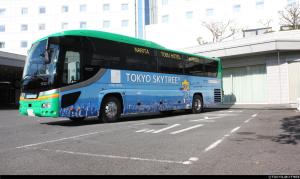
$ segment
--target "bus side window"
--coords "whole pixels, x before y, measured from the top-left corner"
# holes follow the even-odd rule
[[[98,69],[102,68],[109,69],[121,69],[121,59],[120,48],[120,44],[116,42],[107,41],[102,39],[90,38],[91,40],[91,44],[92,48],[89,60],[88,66],[91,67],[97,67]]]
[[[71,51],[67,51],[65,55],[64,67],[63,76],[63,83],[66,84],[70,84],[75,83],[80,81],[80,53],[78,52]]]
[[[204,60],[197,57],[187,56],[187,58],[185,60],[185,73],[186,75],[199,76],[206,76],[205,71]]]
[[[217,77],[218,67],[218,63],[217,61],[205,60],[205,70],[208,77],[215,77],[213,78]]]
[[[151,72],[157,72],[157,63],[156,59],[154,55],[154,51],[155,50],[144,47],[140,47],[128,45],[126,45],[123,51],[124,57],[125,55],[126,67],[124,67],[128,70],[136,71]]]
[[[157,57],[158,55],[159,71],[160,73],[173,74],[183,75],[184,73],[184,63],[181,55],[168,52],[158,51]]]

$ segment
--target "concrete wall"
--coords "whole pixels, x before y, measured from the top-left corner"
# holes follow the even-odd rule
[[[300,59],[300,52],[278,52],[272,52],[274,53],[266,54],[256,55],[244,57],[237,57],[227,58],[222,61],[224,69],[229,68],[240,67],[266,64],[266,72],[267,82],[266,86],[267,90],[266,95],[266,104],[286,104],[290,103],[289,94],[289,75],[288,66],[289,62],[294,61]]]

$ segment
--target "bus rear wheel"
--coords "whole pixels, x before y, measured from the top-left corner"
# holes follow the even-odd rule
[[[121,111],[121,104],[119,99],[113,96],[110,96],[105,98],[101,106],[100,114],[100,118],[103,122],[107,123],[111,123],[116,122],[120,119]]]
[[[203,112],[203,100],[201,95],[196,95],[193,97],[192,108],[192,113],[194,114],[198,114],[202,112]]]

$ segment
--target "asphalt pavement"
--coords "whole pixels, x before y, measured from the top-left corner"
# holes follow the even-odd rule
[[[170,115],[151,114],[140,116],[126,116],[121,122],[106,124],[92,118],[79,123],[73,122],[63,118],[54,119],[50,118],[32,118],[19,115],[17,110],[0,110],[0,175],[143,175],[300,175],[300,112],[292,110],[219,109],[217,110],[209,110],[197,115],[180,112]]]

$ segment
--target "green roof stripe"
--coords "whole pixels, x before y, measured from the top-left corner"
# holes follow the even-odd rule
[[[68,36],[82,36],[91,37],[108,40],[120,42],[140,46],[157,49],[187,55],[204,58],[214,60],[221,61],[217,58],[211,58],[203,56],[188,53],[174,50],[168,49],[156,43],[150,41],[144,40],[139,39],[122,35],[106,32],[91,30],[71,30],[67,31],[63,31],[58,33],[52,34],[41,39],[37,40],[38,41],[44,40],[48,38],[49,37]]]

